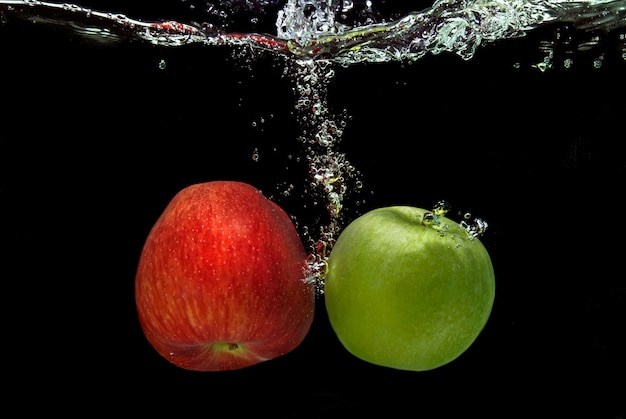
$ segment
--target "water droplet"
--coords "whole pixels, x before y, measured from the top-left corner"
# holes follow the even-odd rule
[[[594,59],[593,64],[594,69],[599,69],[603,67],[604,61],[604,57],[605,56],[601,55]]]
[[[451,206],[447,201],[443,200],[439,200],[434,206],[432,210],[434,214],[438,216],[442,216],[446,214],[451,208]]]
[[[573,59],[569,58],[566,58],[563,63],[564,68],[566,69],[570,69],[573,65]]]
[[[435,214],[430,212],[426,212],[423,216],[422,223],[423,225],[430,226],[435,226],[440,224],[440,220],[438,216]]]
[[[470,239],[476,238],[484,234],[488,227],[488,223],[480,218],[474,218],[471,222],[463,221],[460,224],[467,232]]]

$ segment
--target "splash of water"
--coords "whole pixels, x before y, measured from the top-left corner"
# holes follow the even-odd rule
[[[480,45],[499,40],[521,37],[533,29],[551,22],[568,24],[582,31],[609,31],[626,28],[626,0],[436,0],[430,8],[409,13],[398,19],[380,23],[369,19],[367,25],[353,26],[340,23],[336,17],[336,12],[347,9],[338,8],[333,0],[290,0],[276,15],[275,34],[246,32],[230,32],[213,23],[189,23],[167,20],[152,22],[132,18],[120,13],[98,11],[75,4],[50,2],[35,0],[0,0],[0,6],[5,13],[28,15],[42,21],[61,21],[71,23],[84,34],[138,39],[162,46],[178,46],[196,43],[208,45],[246,46],[297,59],[322,59],[345,65],[357,63],[407,60],[416,61],[428,53],[437,54],[444,52],[455,53],[467,60],[471,59]]]
[[[289,0],[276,12],[274,28],[275,33],[231,30],[232,22],[224,18],[227,6],[234,10],[244,5],[234,0],[221,7],[207,2],[206,17],[219,16],[219,19],[202,23],[171,20],[149,21],[129,17],[122,13],[93,10],[76,4],[29,0],[0,0],[0,22],[14,16],[25,17],[31,22],[67,25],[82,35],[100,40],[138,40],[164,47],[175,47],[192,44],[241,48],[248,52],[257,51],[267,52],[283,60],[288,76],[294,81],[297,98],[295,106],[301,128],[300,140],[311,176],[306,192],[315,199],[323,201],[329,220],[321,225],[318,232],[306,232],[310,248],[309,265],[310,277],[322,291],[327,257],[344,222],[342,217],[346,194],[361,186],[360,173],[337,148],[347,121],[346,114],[337,115],[330,112],[327,97],[327,86],[334,77],[334,65],[349,66],[353,64],[404,61],[414,62],[429,54],[453,53],[469,61],[481,45],[497,41],[522,37],[532,30],[549,23],[559,23],[590,34],[591,38],[573,47],[582,50],[599,42],[598,34],[618,31],[622,58],[626,61],[626,0],[438,0],[424,10],[408,12],[394,18],[383,18],[373,10],[374,1],[364,2],[358,12],[355,2],[330,0]],[[478,237],[486,230],[487,223],[479,219],[461,221],[471,237]],[[249,11],[258,13],[266,8],[279,7],[276,1],[245,2]],[[550,45],[546,45],[547,60],[536,67],[543,71],[550,67]],[[434,216],[445,213],[444,206],[435,205]]]

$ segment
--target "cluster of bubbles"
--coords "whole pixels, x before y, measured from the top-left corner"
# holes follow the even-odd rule
[[[607,45],[615,45],[620,59],[626,63],[626,33],[610,34],[602,31],[589,33],[577,31],[571,26],[565,25],[555,29],[553,38],[545,39],[539,42],[539,49],[543,56],[542,60],[533,64],[533,67],[543,72],[558,68],[569,70],[579,67],[598,69],[604,68],[612,52],[608,50]],[[516,63],[516,67],[520,67],[520,63]]]
[[[488,227],[488,223],[482,219],[477,217],[473,217],[470,212],[463,212],[459,214],[462,218],[459,224],[466,232],[469,239],[473,240],[483,235],[486,231]],[[435,226],[442,227],[440,217],[448,214],[451,209],[450,203],[444,200],[441,200],[436,203],[432,209],[432,213],[427,213],[424,218],[423,222]],[[442,226],[447,229],[446,225]]]
[[[303,147],[303,154],[309,170],[309,182],[304,193],[316,200],[321,200],[329,219],[324,223],[319,223],[317,232],[311,232],[308,227],[304,227],[303,236],[307,238],[310,250],[308,261],[308,279],[316,283],[318,292],[323,292],[323,280],[326,269],[326,260],[344,223],[344,197],[355,188],[359,189],[363,186],[359,171],[350,163],[345,154],[337,149],[342,137],[348,118],[345,112],[338,114],[331,112],[327,99],[327,87],[334,77],[334,69],[330,62],[323,60],[297,60],[286,70],[295,82],[296,103],[295,108],[301,128],[299,139]]]

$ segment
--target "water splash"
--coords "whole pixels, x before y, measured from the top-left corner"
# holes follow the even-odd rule
[[[522,37],[531,30],[551,22],[558,22],[586,32],[626,30],[626,0],[438,0],[430,7],[421,11],[411,12],[396,20],[379,23],[370,18],[367,25],[352,26],[341,23],[335,17],[341,10],[333,0],[291,0],[276,14],[276,34],[245,32],[230,32],[215,23],[187,23],[168,20],[153,22],[135,19],[119,13],[97,11],[74,4],[29,0],[0,0],[0,6],[6,14],[27,15],[41,22],[64,22],[70,24],[85,35],[132,38],[162,46],[178,46],[196,43],[208,45],[245,46],[264,50],[298,59],[322,59],[345,65],[357,63],[406,60],[415,61],[427,54],[454,53],[467,60],[471,59],[480,45],[500,40]]]
[[[285,67],[285,73],[293,82],[296,95],[295,109],[301,130],[298,140],[302,145],[310,176],[304,191],[316,205],[325,208],[327,219],[319,223],[317,232],[304,225],[302,230],[310,249],[308,262],[309,276],[322,293],[327,257],[343,225],[346,194],[363,187],[359,172],[338,148],[348,119],[345,112],[337,114],[330,111],[326,90],[334,77],[335,66],[396,61],[414,62],[429,54],[452,53],[466,60],[472,59],[481,45],[524,36],[531,31],[549,23],[560,23],[557,38],[570,52],[587,51],[599,45],[607,33],[617,33],[622,60],[626,61],[626,0],[437,0],[428,8],[385,17],[375,10],[376,1],[288,0],[281,9],[277,1],[248,1],[206,2],[205,22],[167,20],[151,21],[130,17],[123,13],[95,10],[75,4],[30,0],[0,0],[0,23],[16,17],[30,22],[66,26],[82,36],[102,42],[137,40],[163,47],[176,47],[193,44],[230,47],[243,51],[242,57],[255,52],[267,53],[278,58]],[[237,31],[228,13],[244,10],[253,14],[266,10],[276,10],[272,34],[268,31]],[[544,60],[534,66],[543,72],[554,66],[555,40],[548,40],[540,46],[545,55]],[[480,219],[468,217],[460,221],[470,237],[478,237],[486,231],[487,223]],[[431,223],[450,209],[443,200],[433,208]],[[604,61],[602,53],[594,58],[594,68],[600,68]],[[255,17],[249,19],[253,27],[260,27],[260,20]],[[562,66],[572,66],[571,56],[567,54]],[[258,150],[253,150],[251,159],[258,162]],[[573,37],[575,31],[588,36]],[[163,60],[158,67],[167,67]]]
[[[278,38],[291,40],[300,45],[304,45],[308,44],[318,37],[324,35],[330,35],[337,34],[339,27],[335,20],[335,15],[331,1],[299,0],[289,0],[286,6],[278,12],[276,24],[277,34]]]

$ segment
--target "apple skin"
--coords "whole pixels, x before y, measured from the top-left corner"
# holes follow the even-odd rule
[[[357,218],[342,231],[330,253],[324,287],[326,307],[330,323],[339,340],[348,351],[357,357],[372,364],[403,370],[422,371],[434,369],[450,362],[462,354],[475,340],[484,327],[490,315],[495,297],[495,280],[493,267],[488,252],[478,238],[472,237],[458,223],[443,216],[438,216],[439,224],[433,223],[431,211],[407,206],[395,206],[375,209]]]
[[[181,368],[197,371],[219,371],[240,369],[284,355],[297,347],[308,333],[314,317],[315,292],[314,285],[306,280],[306,251],[289,216],[277,205],[250,184],[233,181],[213,181],[188,186],[175,195],[151,229],[141,252],[135,279],[135,298],[139,321],[146,338],[159,354]]]

